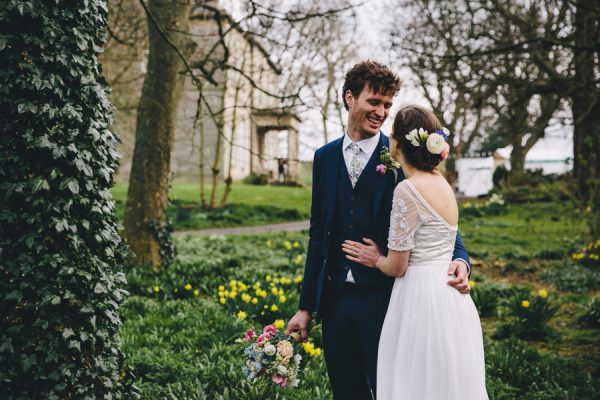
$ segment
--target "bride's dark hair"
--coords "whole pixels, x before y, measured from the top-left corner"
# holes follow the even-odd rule
[[[411,130],[421,128],[430,133],[442,129],[442,125],[435,115],[429,109],[414,105],[410,105],[401,108],[397,113],[394,120],[392,136],[397,140],[398,147],[402,152],[407,162],[416,168],[423,171],[432,172],[442,160],[441,154],[433,154],[429,152],[424,144],[417,146],[413,146],[409,140],[405,137]]]

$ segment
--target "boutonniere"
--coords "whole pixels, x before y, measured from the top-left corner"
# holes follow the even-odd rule
[[[395,180],[397,181],[397,169],[400,168],[400,163],[392,158],[389,151],[388,147],[382,146],[380,154],[380,159],[381,163],[377,165],[376,170],[378,174],[382,175],[386,174],[389,169],[393,172]]]

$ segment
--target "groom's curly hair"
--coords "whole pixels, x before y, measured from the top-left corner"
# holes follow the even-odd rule
[[[352,91],[353,96],[358,97],[367,83],[372,91],[376,94],[382,93],[393,97],[399,90],[401,86],[401,82],[398,76],[391,71],[387,66],[371,60],[366,60],[354,65],[346,74],[342,92],[342,97],[345,108],[349,110],[348,104],[345,99],[345,95],[348,90]]]
[[[409,105],[399,109],[394,119],[392,135],[396,139],[398,146],[405,158],[407,162],[416,168],[423,171],[432,172],[442,160],[441,154],[433,154],[428,151],[425,145],[418,146],[413,146],[409,140],[405,136],[414,129],[422,128],[428,132],[433,132],[442,129],[442,125],[433,112],[425,108],[414,105]]]

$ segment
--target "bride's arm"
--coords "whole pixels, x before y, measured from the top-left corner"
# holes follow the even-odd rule
[[[408,265],[410,250],[402,251],[389,250],[387,257],[382,255],[376,243],[372,240],[367,238],[362,238],[366,244],[358,242],[347,240],[342,244],[342,249],[346,254],[346,258],[350,260],[358,263],[367,267],[379,269],[385,275],[397,277],[404,274]]]
[[[383,272],[385,275],[397,277],[404,275],[406,271],[408,264],[410,250],[404,251],[399,252],[394,250],[389,250],[387,257],[382,255],[378,257],[375,267]]]

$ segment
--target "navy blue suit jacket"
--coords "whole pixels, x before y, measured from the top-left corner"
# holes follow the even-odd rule
[[[321,315],[323,293],[328,263],[327,257],[330,252],[330,239],[335,211],[337,179],[343,178],[338,176],[339,163],[344,161],[342,154],[343,136],[320,148],[315,152],[313,164],[312,199],[307,257],[300,297],[299,309],[316,312],[318,319]],[[372,212],[376,228],[376,237],[372,238],[385,253],[387,253],[387,239],[389,231],[393,192],[397,183],[404,179],[404,175],[399,168],[398,173],[398,182],[394,180],[394,174],[390,171],[384,175],[377,175],[374,193],[374,208],[370,210],[360,210],[360,212]],[[460,258],[469,261],[468,256],[459,233],[457,235],[453,259]],[[375,156],[378,157],[383,145],[389,148],[389,138],[381,132],[379,144],[375,150]],[[390,284],[394,278],[390,276]]]

